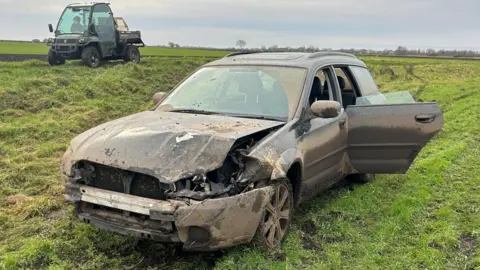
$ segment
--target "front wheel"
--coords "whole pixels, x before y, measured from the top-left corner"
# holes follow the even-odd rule
[[[52,66],[62,65],[65,64],[65,59],[57,56],[55,52],[49,51],[48,54],[48,58],[47,56],[48,63]]]
[[[99,52],[97,48],[92,46],[88,47],[86,47],[82,52],[82,62],[88,66],[94,68],[100,66],[101,61],[101,57]]]
[[[140,61],[140,53],[138,47],[134,46],[128,46],[125,53],[124,57],[124,61],[127,62],[132,62],[136,64],[138,64]]]
[[[268,249],[276,249],[282,245],[288,233],[293,213],[294,204],[293,201],[293,194],[290,182],[286,179],[282,179],[271,185],[273,186],[274,192],[266,206],[263,216],[256,233],[255,238],[255,242]]]

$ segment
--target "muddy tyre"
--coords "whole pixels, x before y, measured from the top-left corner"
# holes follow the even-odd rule
[[[375,179],[375,175],[373,174],[353,174],[346,177],[347,181],[354,183],[362,184],[366,184],[371,182]]]
[[[291,185],[289,179],[277,180],[272,186],[274,188],[274,192],[270,200],[267,205],[254,238],[254,244],[258,245],[269,250],[273,250],[281,247],[288,234],[293,215],[294,205],[294,199]]]
[[[132,62],[136,64],[138,64],[140,61],[140,53],[138,47],[134,46],[128,46],[125,53],[124,57],[124,61],[127,62]]]
[[[101,58],[100,53],[97,48],[93,46],[91,46],[84,48],[84,50],[82,51],[82,55],[81,57],[84,64],[90,67],[95,68],[99,67],[101,63]]]
[[[49,51],[48,54],[48,58],[47,56],[48,63],[52,66],[56,66],[65,64],[65,59],[57,56],[55,52]]]

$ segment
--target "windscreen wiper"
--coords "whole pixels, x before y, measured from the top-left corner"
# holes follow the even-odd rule
[[[176,112],[193,113],[199,114],[212,115],[225,115],[222,113],[216,112],[204,110],[190,109],[172,109],[174,110],[169,110],[169,112]]]
[[[265,120],[269,120],[285,122],[286,120],[287,119],[282,117],[266,116],[258,115],[240,114],[232,114],[229,116],[244,118],[258,119]]]

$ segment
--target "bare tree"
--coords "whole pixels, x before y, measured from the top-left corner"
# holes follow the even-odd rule
[[[238,40],[236,43],[237,46],[241,48],[239,49],[242,49],[246,46],[247,42],[243,40]]]
[[[269,48],[270,51],[277,51],[278,49],[278,45],[271,45]]]

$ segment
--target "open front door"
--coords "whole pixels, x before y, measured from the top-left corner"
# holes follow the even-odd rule
[[[385,104],[371,105],[349,106],[346,111],[348,116],[348,153],[351,164],[358,173],[382,173],[389,174],[406,172],[421,149],[427,144],[429,140],[443,128],[444,121],[442,112],[437,103],[410,103],[408,104]]]

